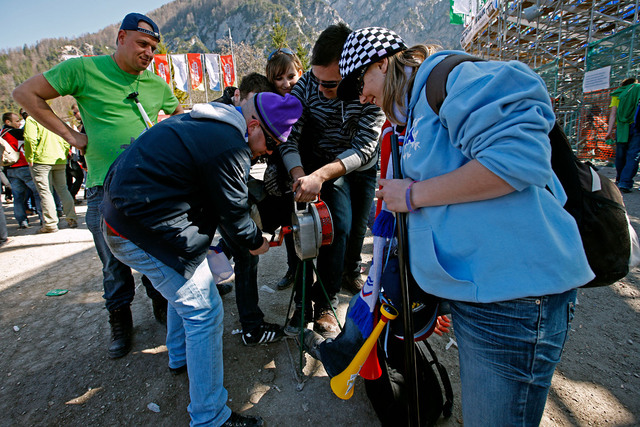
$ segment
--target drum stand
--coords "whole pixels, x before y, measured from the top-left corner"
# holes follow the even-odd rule
[[[317,278],[318,283],[327,301],[338,324],[340,331],[342,331],[342,326],[339,321],[330,299],[322,282],[318,273],[318,271],[313,261],[316,258],[311,258],[309,259],[301,260],[297,267],[293,289],[292,290],[287,313],[285,320],[285,326],[289,321],[289,316],[290,316],[299,276],[302,272],[301,294],[302,292],[301,307],[301,314],[300,333],[298,338],[299,356],[299,368],[298,373],[301,378],[303,374],[304,350],[304,332],[306,324],[305,319],[305,310],[307,298],[307,294],[306,289],[307,285],[306,281],[308,268],[312,268]]]

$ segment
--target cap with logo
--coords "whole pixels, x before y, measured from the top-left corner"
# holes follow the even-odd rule
[[[145,15],[138,13],[129,13],[124,18],[120,27],[120,30],[128,30],[141,32],[145,34],[149,35],[155,38],[159,41],[160,37],[159,29],[155,22]],[[142,21],[148,24],[152,27],[152,30],[147,30],[149,29],[139,27],[139,22]]]

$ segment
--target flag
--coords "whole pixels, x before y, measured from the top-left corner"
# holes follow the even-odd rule
[[[163,54],[153,56],[156,64],[156,74],[163,78],[169,85],[171,81],[171,77],[170,70],[167,58],[167,55]]]
[[[217,91],[221,91],[220,82],[220,75],[219,54],[205,54],[205,63],[207,74],[209,78],[209,89]]]
[[[176,86],[176,88],[184,92],[188,92],[188,70],[187,65],[186,58],[184,54],[177,54],[175,55],[170,55],[173,66],[174,72],[174,79]]]
[[[203,72],[202,67],[201,54],[197,53],[188,53],[187,56],[187,61],[188,61],[191,80],[191,89],[203,91],[204,90],[203,83]]]
[[[236,77],[235,73],[235,69],[233,61],[233,55],[221,55],[220,59],[224,82],[224,87],[230,86],[234,86],[235,84]]]
[[[450,17],[450,24],[457,25],[464,25],[464,18],[463,14],[459,13],[460,9],[459,8],[461,3],[466,6],[465,2],[459,1],[450,0],[450,9],[449,13]]]

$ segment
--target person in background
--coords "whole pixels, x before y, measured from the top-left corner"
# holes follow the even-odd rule
[[[88,168],[86,185],[87,205],[86,223],[93,236],[97,252],[103,265],[104,297],[111,327],[111,339],[108,350],[109,358],[119,358],[129,353],[132,344],[133,324],[130,306],[135,293],[134,279],[130,268],[114,257],[104,240],[100,229],[101,217],[99,209],[103,196],[103,180],[113,161],[146,129],[145,121],[136,104],[140,103],[152,122],[156,121],[160,110],[176,115],[184,112],[166,81],[146,69],[160,40],[159,28],[149,17],[136,13],[130,13],[124,17],[116,38],[116,49],[113,54],[69,59],[42,74],[34,76],[16,88],[13,93],[14,99],[42,125],[61,136],[72,146],[84,153]],[[86,135],[74,130],[57,117],[45,101],[63,95],[73,95],[81,112]],[[142,281],[152,302],[154,315],[159,322],[166,323],[167,302],[144,276]]]
[[[68,190],[73,198],[76,205],[82,204],[81,200],[76,199],[77,194],[82,186],[85,176],[84,170],[82,167],[82,163],[84,160],[83,156],[77,148],[71,147],[69,152],[66,170],[66,177]],[[84,134],[84,128],[82,124],[81,114],[76,104],[72,105],[72,114],[78,123],[77,127],[77,131]]]
[[[173,373],[188,372],[191,401],[188,408],[192,426],[262,426],[261,418],[239,416],[227,408],[227,392],[223,385],[223,355],[222,351],[223,319],[222,299],[215,288],[212,273],[206,258],[207,251],[217,228],[227,241],[243,247],[255,257],[268,251],[269,243],[249,215],[249,197],[247,183],[252,159],[271,152],[286,139],[302,108],[298,100],[290,96],[284,98],[272,93],[261,93],[249,99],[239,112],[233,107],[221,103],[197,104],[190,113],[165,120],[145,133],[114,162],[105,179],[105,195],[102,207],[105,239],[115,255],[122,261],[149,277],[154,285],[169,301],[167,336],[170,369]],[[243,335],[254,345],[273,339],[263,327],[256,331],[244,331]]]
[[[426,292],[449,301],[459,352],[464,426],[499,425],[539,425],[552,377],[571,327],[577,288],[595,278],[587,261],[575,220],[563,207],[567,197],[551,168],[548,134],[556,120],[544,82],[527,65],[514,61],[463,62],[448,76],[446,97],[438,115],[431,109],[425,96],[425,83],[434,66],[452,52],[439,52],[436,46],[419,45],[408,48],[397,34],[385,28],[369,27],[352,32],[343,48],[339,69],[343,79],[338,88],[338,97],[380,106],[392,123],[406,125],[401,163],[404,179],[381,179],[377,195],[393,212],[407,212],[409,264],[416,282]]]
[[[282,160],[281,154],[277,151],[268,157],[265,173],[265,191],[271,196],[277,199],[273,203],[279,205],[281,215],[280,226],[291,226],[291,216],[294,211],[294,204],[290,178]],[[304,72],[302,64],[297,55],[290,48],[279,48],[269,54],[266,69],[266,77],[278,93],[283,96],[290,92]],[[292,234],[287,234],[284,239],[287,256],[287,270],[284,276],[276,285],[278,290],[283,290],[291,287],[294,283],[299,264],[299,259],[296,254],[294,242]]]
[[[69,228],[77,228],[78,224],[73,198],[69,192],[66,183],[66,167],[69,145],[66,141],[37,122],[33,117],[29,116],[26,120],[24,128],[24,145],[25,157],[30,167],[32,176],[40,197],[43,216],[43,224],[37,233],[50,233],[57,232],[59,220],[56,211],[56,206],[53,195],[52,188],[56,191],[60,198],[66,219]]]
[[[36,187],[29,170],[29,166],[25,157],[23,148],[24,142],[24,131],[20,128],[20,116],[11,112],[5,112],[2,117],[4,125],[0,134],[16,151],[20,151],[20,158],[16,163],[6,168],[6,174],[11,186],[14,200],[14,216],[21,229],[25,229],[30,227],[26,209],[26,201],[29,196],[30,192],[34,194],[36,206],[36,210],[42,223],[40,200]]]
[[[633,179],[637,173],[640,156],[640,129],[623,122],[617,120],[620,101],[621,96],[634,87],[637,81],[634,77],[623,80],[619,88],[611,92],[611,111],[608,122],[608,127],[605,139],[611,139],[613,134],[614,124],[618,123],[616,134],[616,154],[615,158],[616,176],[616,182],[621,191],[625,193],[631,192],[633,187]],[[634,108],[631,109],[633,114],[637,108],[637,101]]]

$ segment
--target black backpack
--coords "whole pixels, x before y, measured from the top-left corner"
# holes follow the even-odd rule
[[[365,387],[367,395],[383,427],[392,427],[409,425],[408,414],[408,395],[404,377],[404,342],[395,337],[391,332],[385,340],[386,332],[382,333],[378,341],[378,357],[382,373],[381,377],[375,380],[365,380]],[[426,340],[415,342],[415,349],[420,415],[421,426],[431,426],[435,424],[442,414],[446,419],[452,414],[453,394],[451,383],[445,367],[439,362],[435,353]],[[384,348],[386,342],[386,355]]]
[[[598,172],[596,167],[588,162],[583,162],[577,159],[562,128],[556,123],[549,134],[552,151],[551,166],[564,189],[568,198],[564,207],[576,220],[588,262],[596,277],[583,287],[606,286],[612,284],[626,276],[629,271],[629,262],[631,254],[631,242],[630,229],[622,196],[616,185],[609,179]],[[482,59],[462,54],[453,54],[448,56],[435,66],[427,79],[425,92],[428,103],[435,113],[439,114],[440,108],[446,97],[446,83],[448,75],[455,66],[466,61],[483,61]]]

